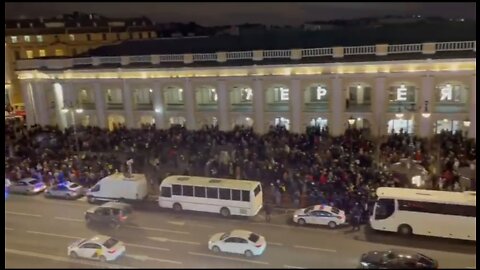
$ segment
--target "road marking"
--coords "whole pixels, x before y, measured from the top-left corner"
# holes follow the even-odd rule
[[[170,224],[182,226],[185,225],[185,222],[179,222],[171,221],[166,222]]]
[[[166,251],[170,251],[170,249],[166,248],[157,247],[141,245],[137,244],[129,243],[125,243],[124,241],[125,245],[135,247],[150,249],[157,250]]]
[[[28,213],[17,212],[9,211],[5,211],[6,214],[18,215],[23,216],[28,216],[41,218],[42,216],[40,215]]]
[[[61,217],[54,217],[54,219],[67,221],[82,222],[83,224],[84,220],[80,219],[69,218]]]
[[[195,225],[191,225],[196,227],[211,228],[216,228],[213,226],[209,225],[197,224],[193,224]]]
[[[165,229],[155,228],[147,227],[143,227],[127,225],[128,226],[123,226],[126,227],[136,229],[151,230],[156,231],[167,232],[181,234],[190,234],[190,232],[182,231],[178,231]]]
[[[58,234],[49,233],[33,231],[27,231],[27,233],[34,234],[49,236],[64,238],[71,239],[82,239],[82,237],[71,236]]]
[[[197,245],[201,245],[201,243],[197,242],[186,241],[180,240],[171,239],[159,237],[148,237],[148,239],[156,241],[165,242],[179,243],[186,244]]]
[[[14,229],[13,228],[9,228],[5,227],[5,230],[8,231],[13,231]]]
[[[148,256],[142,255],[132,255],[126,254],[125,257],[127,257],[143,261],[150,260],[160,262],[170,263],[175,264],[183,264],[182,262],[170,260],[164,259],[152,258]]]
[[[284,266],[285,268],[294,269],[305,269],[307,268],[294,266],[284,265]]]
[[[268,240],[267,245],[282,246],[284,245],[282,243],[270,242]]]
[[[99,263],[70,258],[57,256],[26,251],[17,250],[5,248],[5,252],[8,253],[19,255],[34,257],[44,259],[62,262],[70,263],[74,262],[74,263],[92,266],[95,268],[101,268],[105,267],[110,268],[126,268],[131,269],[134,267],[128,267],[119,265],[103,263]]]
[[[336,250],[328,249],[319,248],[311,247],[304,246],[294,245],[294,248],[297,248],[306,249],[319,251],[330,252],[334,253],[337,252]]]
[[[208,257],[222,259],[235,261],[246,262],[256,264],[270,265],[268,264],[270,263],[262,261],[246,260],[248,259],[233,258],[221,256],[214,255],[201,253],[193,252],[188,252],[188,254],[193,255]]]

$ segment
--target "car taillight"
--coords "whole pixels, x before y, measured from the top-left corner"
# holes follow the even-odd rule
[[[109,251],[107,252],[111,254],[116,252],[116,249],[111,249],[113,250],[107,250]]]
[[[337,216],[337,219],[342,219],[342,217],[341,216]]]
[[[262,246],[264,244],[260,243],[255,245],[257,248]]]
[[[127,218],[127,216],[120,216],[120,220],[125,221]]]

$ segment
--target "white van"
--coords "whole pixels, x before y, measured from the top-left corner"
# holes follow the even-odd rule
[[[133,174],[129,177],[127,177],[122,173],[117,173],[108,176],[102,179],[87,192],[87,199],[89,203],[94,203],[97,201],[130,200],[137,201],[145,199],[148,194],[146,178],[144,174]]]

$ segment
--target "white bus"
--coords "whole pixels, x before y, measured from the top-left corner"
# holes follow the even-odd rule
[[[406,235],[414,234],[476,241],[476,192],[454,192],[427,190],[399,188],[381,187],[376,192],[378,197],[370,222],[371,227],[376,230],[396,232]]]
[[[160,186],[159,206],[165,208],[173,208],[175,211],[188,210],[218,213],[225,217],[232,215],[247,216],[254,216],[261,210],[263,203],[263,197],[262,188],[260,182],[254,181],[227,179],[212,178],[189,176],[174,176],[167,177],[163,180]]]

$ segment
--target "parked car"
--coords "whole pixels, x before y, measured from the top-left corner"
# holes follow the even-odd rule
[[[326,205],[315,205],[305,208],[296,210],[293,215],[293,222],[294,222],[300,225],[310,224],[323,225],[328,225],[331,229],[335,228],[339,225],[344,224],[346,220],[345,212],[334,207]]]
[[[115,260],[119,257],[125,253],[126,249],[124,243],[116,239],[112,238],[108,236],[101,235],[97,235],[88,240],[84,239],[78,240],[68,246],[67,251],[68,256],[75,258],[83,258],[95,260],[98,260],[102,262],[111,261]]]
[[[98,201],[112,201],[116,200],[135,201],[140,201],[146,198],[148,194],[148,187],[146,178],[144,174],[133,174],[130,176],[125,175],[122,173],[116,173],[105,177],[99,181],[87,192],[86,196],[89,203],[95,203]]]
[[[44,193],[45,197],[51,197],[69,199],[75,199],[85,195],[87,189],[75,183],[71,182],[65,182],[67,183],[63,183],[57,184],[51,187],[46,189]]]
[[[45,190],[47,188],[46,187],[45,183],[33,178],[25,178],[15,182],[8,187],[9,192],[13,193],[28,194],[36,194],[41,192]]]
[[[125,223],[129,218],[133,212],[131,206],[127,204],[123,203],[115,202],[108,202],[102,205],[96,206],[91,208],[85,212],[85,219],[88,225],[95,224],[107,225],[113,228],[118,228],[120,225]]]
[[[371,251],[367,253],[363,254],[360,260],[360,268],[369,269],[414,269],[434,269],[438,268],[438,262],[434,259],[420,253],[415,252],[406,250],[388,250],[386,251]]]
[[[214,253],[223,252],[241,254],[245,255],[246,257],[257,256],[261,255],[265,250],[267,245],[266,240],[264,237],[249,231],[243,230],[234,230],[228,233],[218,233],[212,236],[209,240],[208,244],[208,248],[214,252]]]

